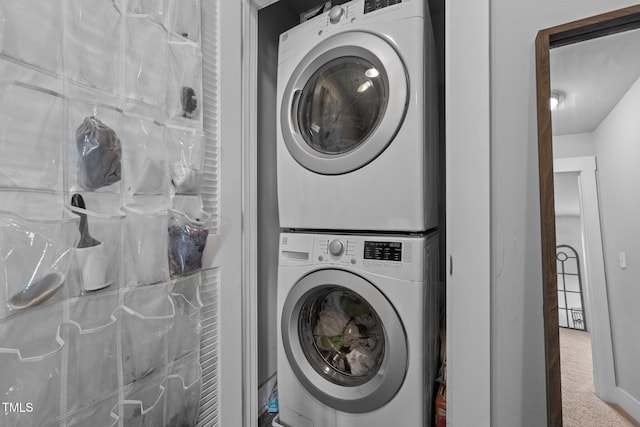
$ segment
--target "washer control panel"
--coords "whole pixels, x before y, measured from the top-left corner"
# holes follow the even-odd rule
[[[360,236],[316,236],[313,263],[326,264],[339,264],[396,268],[402,268],[404,263],[412,263],[412,243],[401,238],[395,239],[391,237],[387,238],[364,238]]]
[[[364,12],[365,14],[376,11],[385,7],[401,3],[403,0],[365,0],[364,5]]]

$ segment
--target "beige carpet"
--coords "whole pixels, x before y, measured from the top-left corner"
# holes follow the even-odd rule
[[[607,404],[595,396],[593,383],[591,343],[588,332],[563,328],[560,329],[561,365],[562,379],[563,423],[564,427],[613,427],[617,426],[624,427],[628,426],[640,427],[640,423],[634,421],[620,409]]]

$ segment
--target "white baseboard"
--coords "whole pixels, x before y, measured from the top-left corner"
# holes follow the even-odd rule
[[[639,401],[624,390],[619,387],[616,387],[615,392],[615,403],[621,407],[625,412],[637,421],[640,422],[640,401]]]

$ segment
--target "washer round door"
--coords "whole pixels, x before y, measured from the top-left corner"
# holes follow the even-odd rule
[[[372,34],[363,32],[349,32],[335,35],[318,44],[302,60],[294,71],[283,93],[280,118],[281,132],[288,151],[299,164],[316,173],[331,175],[348,173],[364,166],[376,158],[391,142],[397,133],[404,119],[409,100],[408,77],[403,62],[394,48],[385,40]]]
[[[281,331],[284,349],[290,366],[303,386],[317,399],[326,405],[337,410],[354,413],[370,412],[384,405],[394,397],[404,382],[407,370],[407,339],[401,320],[390,302],[372,283],[357,275],[343,270],[327,269],[312,272],[298,281],[289,293],[284,303],[281,321]]]

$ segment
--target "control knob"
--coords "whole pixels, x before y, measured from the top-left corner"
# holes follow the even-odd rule
[[[343,254],[344,250],[345,249],[344,244],[341,240],[335,239],[330,242],[329,247],[329,251],[333,256],[338,257]]]
[[[343,16],[345,12],[343,8],[341,6],[337,5],[331,8],[329,12],[329,19],[332,24],[335,24],[339,22]]]

